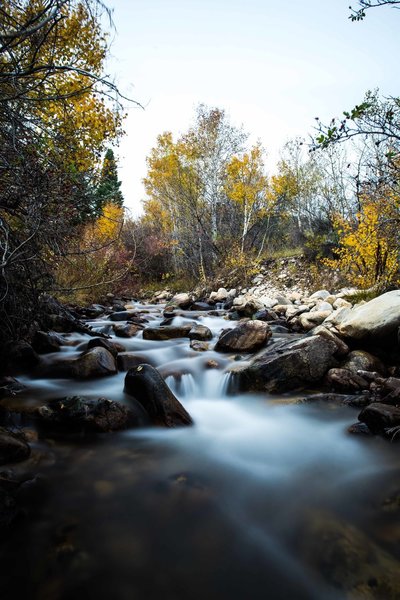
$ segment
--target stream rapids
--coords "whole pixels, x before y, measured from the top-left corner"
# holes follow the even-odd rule
[[[157,600],[279,600],[336,600],[344,598],[400,598],[394,591],[400,571],[400,489],[398,447],[379,438],[352,437],[346,430],[358,417],[355,408],[320,403],[295,404],[296,395],[238,394],[230,390],[228,369],[233,365],[233,356],[212,351],[193,352],[186,338],[157,342],[142,339],[142,334],[122,341],[127,350],[159,369],[169,386],[193,418],[195,426],[174,429],[144,428],[109,434],[40,439],[33,444],[32,469],[38,473],[36,485],[26,492],[26,518],[16,526],[1,552],[3,600],[20,597],[47,600]],[[104,397],[129,404],[129,397],[123,393],[125,372],[113,376],[87,381],[18,377],[27,388],[16,400],[33,406],[66,396]],[[211,328],[215,342],[222,329],[237,325],[220,317],[188,311],[173,320],[173,325],[196,322]],[[152,327],[161,324],[163,306],[137,305]],[[77,345],[63,347],[61,352],[77,354],[85,348],[89,338],[81,334],[68,335]],[[88,322],[95,330],[112,334],[112,322],[105,318]],[[58,353],[45,356],[50,362]]]

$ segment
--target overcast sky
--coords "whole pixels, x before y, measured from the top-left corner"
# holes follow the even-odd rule
[[[144,191],[141,181],[146,172],[145,159],[160,133],[170,130],[176,135],[187,130],[193,119],[196,106],[201,103],[225,109],[234,125],[243,125],[253,141],[260,138],[269,155],[269,169],[271,173],[285,141],[296,136],[307,137],[313,131],[315,116],[328,120],[361,101],[366,90],[379,87],[383,95],[399,95],[400,11],[386,7],[371,10],[364,21],[353,24],[349,19],[348,0],[113,0],[115,30],[112,48],[112,59],[108,67],[123,91],[144,105],[145,111],[131,107],[125,125],[126,135],[117,151],[125,203],[136,214],[140,213]]]

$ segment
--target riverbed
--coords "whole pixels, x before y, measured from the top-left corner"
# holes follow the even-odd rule
[[[297,395],[238,394],[232,389],[230,371],[233,365],[248,359],[212,351],[194,352],[185,338],[159,342],[146,340],[139,335],[119,342],[158,369],[194,421],[194,426],[174,429],[142,428],[95,436],[45,437],[34,442],[30,467],[38,473],[36,483],[27,489],[24,507],[27,516],[17,525],[2,551],[2,583],[8,599],[19,596],[43,600],[97,599],[133,600],[211,600],[400,598],[400,490],[398,446],[377,437],[365,438],[349,434],[346,429],[357,420],[358,409],[324,403],[296,404]],[[113,376],[85,381],[42,379],[33,375],[18,378],[28,388],[15,400],[34,407],[54,398],[75,395],[106,398],[129,404],[130,398],[123,392],[125,372]],[[211,349],[222,329],[236,325],[220,316],[186,311],[174,319],[173,325],[194,321],[212,329]],[[162,306],[137,305],[152,327],[162,323]],[[85,348],[89,338],[80,334],[69,334],[74,346],[65,346],[62,351],[73,356]],[[100,332],[112,334],[112,323],[105,317],[89,323]],[[45,356],[50,362],[57,354]]]

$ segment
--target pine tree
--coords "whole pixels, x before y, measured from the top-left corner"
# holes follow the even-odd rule
[[[101,212],[103,207],[107,204],[112,203],[119,207],[123,207],[123,196],[120,190],[121,183],[118,178],[117,166],[113,150],[112,149],[108,149],[105,155],[100,177],[100,181],[96,192],[97,200],[97,204],[96,208],[99,214]]]

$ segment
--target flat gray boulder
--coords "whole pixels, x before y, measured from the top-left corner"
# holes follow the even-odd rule
[[[336,325],[338,331],[343,337],[359,341],[365,341],[394,342],[397,336],[397,332],[400,325],[400,290],[395,290],[384,294],[362,305],[347,311],[342,321]]]

